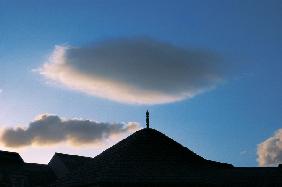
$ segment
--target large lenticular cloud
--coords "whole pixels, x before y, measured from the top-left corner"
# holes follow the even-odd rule
[[[3,129],[1,137],[1,142],[7,147],[14,147],[14,148],[34,145],[52,145],[57,144],[63,142],[68,142],[76,146],[95,143],[100,143],[112,136],[120,135],[136,131],[140,128],[139,124],[135,122],[130,122],[126,124],[120,123],[104,123],[87,120],[73,119],[63,119],[58,116],[54,115],[40,115],[35,121],[31,122],[27,128],[21,128],[11,129],[13,128]]]
[[[149,39],[122,39],[102,42],[92,46],[84,47],[56,46],[48,60],[39,70],[40,74],[48,79],[61,84],[71,89],[83,92],[95,96],[112,100],[119,102],[133,104],[157,104],[173,102],[191,98],[196,95],[215,87],[221,79],[219,72],[215,65],[218,59],[215,55],[202,51],[193,50],[189,51],[170,44],[156,41]]]

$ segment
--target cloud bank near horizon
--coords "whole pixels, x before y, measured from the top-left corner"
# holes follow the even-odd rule
[[[198,50],[188,50],[177,47],[171,44],[157,41],[148,38],[144,39],[118,39],[109,41],[101,42],[95,45],[83,47],[60,46],[56,46],[49,58],[38,70],[40,74],[49,80],[62,85],[68,88],[99,97],[123,103],[132,104],[160,104],[173,102],[191,98],[201,93],[216,87],[222,79],[221,75],[215,62],[220,62],[219,57],[209,52]]]
[[[258,145],[257,150],[257,154],[258,158],[257,159],[259,166],[263,166],[270,167],[276,166],[275,167],[282,163],[282,129],[278,129],[274,134],[274,135],[264,141]]]
[[[135,122],[121,123],[111,123],[97,122],[88,120],[74,119],[63,119],[58,116],[54,115],[45,114],[38,117],[25,128],[19,127],[14,129],[10,128],[2,129],[1,141],[6,147],[17,148],[28,146],[37,145],[43,146],[46,145],[53,145],[65,142],[69,143],[74,146],[77,146],[91,144],[97,144],[102,143],[106,140],[116,136],[123,135],[134,132],[140,128],[139,124]]]

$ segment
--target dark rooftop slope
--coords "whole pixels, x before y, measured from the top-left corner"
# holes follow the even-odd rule
[[[0,165],[6,165],[10,164],[8,165],[12,164],[14,165],[17,164],[23,164],[24,162],[20,155],[19,154],[15,152],[1,151],[0,152]]]
[[[88,163],[77,172],[71,174],[69,177],[64,180],[59,181],[58,186],[76,186],[76,184],[107,184],[111,183],[116,185],[120,183],[124,184],[129,183],[143,184],[165,182],[184,182],[191,181],[191,178],[197,178],[197,170],[208,169],[230,168],[234,167],[231,165],[207,160],[199,156],[185,147],[176,142],[160,132],[153,129],[147,128],[136,132],[100,154],[94,158],[92,162]]]
[[[46,185],[51,183],[56,180],[56,177],[53,172],[47,165],[30,163],[25,163],[19,154],[15,152],[1,151],[0,152],[0,186],[2,187],[21,186],[25,186],[32,187]]]
[[[51,160],[48,165],[50,165],[54,159],[60,159],[64,164],[67,168],[68,170],[73,171],[74,171],[80,167],[84,164],[92,160],[94,158],[81,156],[76,155],[72,155],[60,153],[55,153],[55,154]]]
[[[162,133],[156,130],[150,128],[146,128],[138,131],[110,148],[106,150],[94,159],[106,161],[107,165],[110,163],[133,162],[136,164],[142,162],[150,167],[154,165],[161,167],[161,165],[172,165],[173,167],[179,164],[191,167],[228,167],[232,167],[232,165],[211,161],[205,159],[168,137]]]

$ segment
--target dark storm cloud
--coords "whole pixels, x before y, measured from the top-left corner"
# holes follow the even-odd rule
[[[150,39],[122,39],[102,42],[92,46],[84,47],[79,47],[57,46],[46,63],[39,70],[42,75],[49,79],[62,84],[72,89],[80,91],[96,96],[120,102],[135,104],[156,104],[173,102],[189,98],[213,88],[222,80],[217,64],[220,61],[217,55],[201,50],[189,50],[178,47],[171,44],[157,41]]]
[[[258,145],[257,153],[258,157],[257,160],[260,166],[277,166],[282,163],[282,129],[278,129],[273,136],[267,139]]]
[[[3,144],[8,147],[18,147],[29,146],[34,144],[39,145],[50,145],[59,143],[64,142],[68,142],[74,145],[78,145],[94,143],[98,143],[112,136],[118,135],[131,132],[136,130],[140,127],[137,123],[131,122],[124,124],[120,123],[116,124],[95,122],[96,121],[73,119],[65,120],[55,115],[40,115],[42,116],[29,124],[28,128],[4,129],[1,138]]]

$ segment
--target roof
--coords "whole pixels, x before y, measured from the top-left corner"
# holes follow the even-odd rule
[[[29,178],[28,179],[30,184],[30,186],[41,186],[49,184],[56,180],[56,177],[54,173],[48,165],[42,164],[28,163],[26,163],[16,172],[24,175]]]
[[[206,160],[180,144],[171,139],[157,130],[147,128],[136,132],[95,157],[91,162],[81,168],[77,172],[71,173],[68,177],[58,181],[57,186],[75,186],[79,184],[124,183],[129,183],[168,182],[190,181],[198,175],[197,169],[202,168],[209,169],[228,168],[232,168],[232,165]]]
[[[0,165],[0,175],[1,179],[0,181],[0,186],[11,186],[14,180],[23,180],[25,185],[25,186],[29,186],[31,187],[47,185],[55,181],[56,180],[56,176],[48,165],[41,164],[27,163],[21,163],[19,164],[12,164]],[[5,185],[2,183],[4,180],[5,184]]]
[[[67,168],[70,171],[74,171],[91,160],[94,158],[81,156],[65,154],[61,153],[55,153],[55,155],[54,155],[49,163],[55,158],[57,158],[61,160]]]
[[[13,164],[23,164],[24,162],[20,155],[19,154],[15,152],[1,151],[0,152],[0,163],[1,165],[6,164],[4,165]]]

